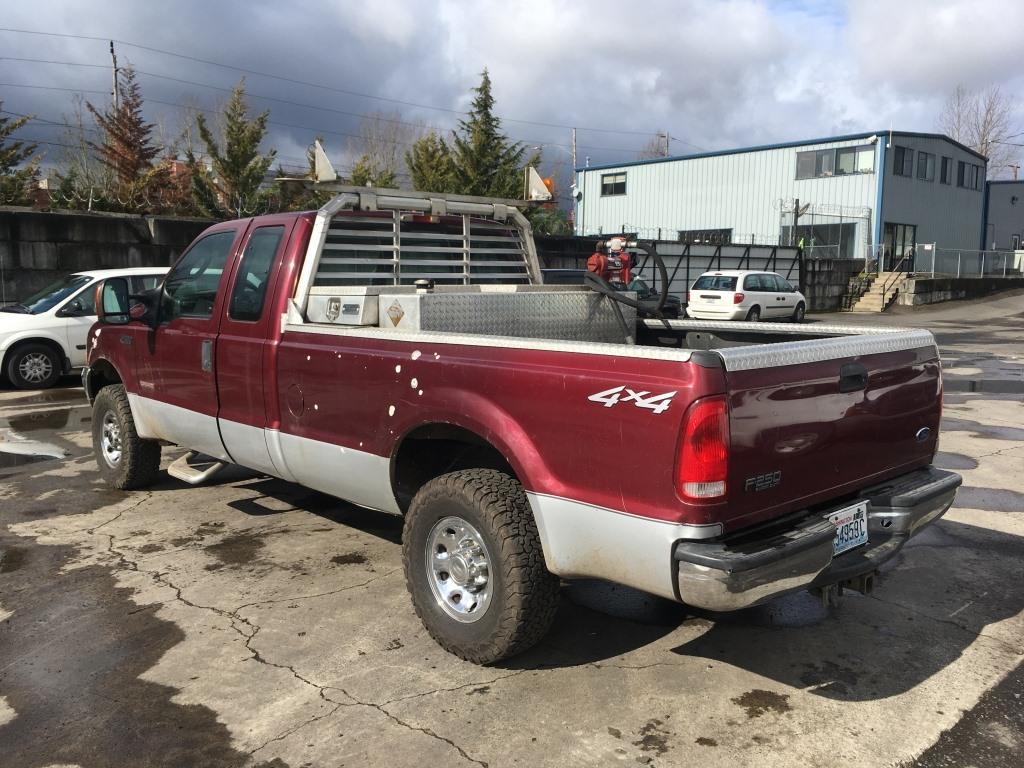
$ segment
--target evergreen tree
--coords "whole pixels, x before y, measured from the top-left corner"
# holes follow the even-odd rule
[[[0,113],[0,205],[25,205],[31,203],[31,193],[38,176],[38,161],[34,156],[37,148],[36,144],[10,139],[10,135],[26,124],[33,116],[14,119],[4,117]],[[4,105],[0,100],[0,109]]]
[[[199,134],[209,159],[209,167],[197,160],[191,148],[186,152],[192,172],[193,194],[200,209],[208,215],[220,217],[241,217],[257,214],[267,204],[270,194],[260,188],[276,154],[275,149],[261,155],[259,146],[265,136],[269,111],[263,112],[248,120],[243,80],[234,90],[223,112],[224,125],[222,141],[217,140],[201,113],[196,117]]]
[[[414,190],[446,193],[455,191],[454,169],[450,150],[444,140],[437,132],[432,131],[416,141],[406,155],[406,163],[409,168]]]
[[[535,155],[525,164],[523,160],[525,147],[517,142],[510,142],[501,129],[501,121],[493,113],[494,102],[489,75],[485,68],[479,87],[474,89],[476,95],[467,119],[460,121],[460,130],[453,137],[452,157],[454,169],[454,186],[457,191],[464,194],[506,198],[520,198],[523,190],[523,170],[526,165],[539,163],[539,155]]]
[[[397,188],[397,176],[393,169],[379,167],[370,155],[364,154],[356,162],[352,169],[351,178],[352,184],[358,186],[368,186],[384,188]]]
[[[144,187],[152,185],[153,179],[148,178],[154,170],[153,162],[160,152],[160,148],[154,145],[151,138],[154,125],[145,121],[142,113],[143,99],[132,68],[124,68],[119,73],[120,98],[118,104],[101,113],[92,103],[86,102],[87,109],[93,116],[103,136],[102,143],[88,142],[112,177],[114,195],[123,198],[129,198],[145,192]]]

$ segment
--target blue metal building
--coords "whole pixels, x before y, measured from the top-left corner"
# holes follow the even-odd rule
[[[899,255],[921,243],[937,243],[940,248],[981,248],[987,160],[984,156],[943,135],[900,131],[880,131],[576,169],[576,233],[582,235],[634,232],[643,237],[701,243],[798,244],[801,240],[817,254],[860,259],[878,251]]]

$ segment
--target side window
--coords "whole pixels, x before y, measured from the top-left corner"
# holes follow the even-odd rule
[[[768,277],[774,282],[774,290],[781,292],[793,292],[795,290],[787,280],[777,275],[772,275]]]
[[[212,234],[197,242],[183,257],[166,278],[160,317],[161,321],[169,321],[179,317],[208,318],[212,315],[218,287],[235,235],[233,231]]]
[[[130,283],[132,287],[132,293],[138,294],[156,287],[159,285],[163,277],[162,275],[138,275],[130,277]]]
[[[760,276],[756,275],[749,275],[744,278],[743,290],[750,291],[761,291],[761,285]]]
[[[95,305],[97,284],[93,283],[74,297],[61,311],[61,313],[67,313],[77,317],[92,316],[96,316],[96,310]]]
[[[231,298],[229,315],[233,320],[248,321],[256,321],[260,319],[267,291],[267,284],[274,258],[284,233],[283,225],[256,229],[250,237],[241,260]]]

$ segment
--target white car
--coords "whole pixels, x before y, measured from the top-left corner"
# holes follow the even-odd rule
[[[804,320],[807,303],[806,298],[784,278],[776,273],[746,270],[722,270],[702,274],[693,284],[688,295],[687,316],[707,320],[745,320],[755,322],[764,319],[789,319],[799,323]]]
[[[62,374],[85,365],[87,334],[96,319],[95,304],[95,287],[100,280],[113,276],[128,276],[131,293],[138,293],[159,285],[168,267],[146,267],[78,272],[68,275],[22,302],[0,308],[0,372],[16,387],[23,389],[39,389],[53,386]]]

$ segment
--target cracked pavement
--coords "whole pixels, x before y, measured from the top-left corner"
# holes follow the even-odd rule
[[[400,567],[400,520],[234,468],[206,487],[190,487],[165,475],[146,492],[121,493],[103,486],[91,457],[89,410],[71,381],[44,394],[0,390],[0,428],[62,448],[66,459],[0,461],[0,760],[6,768],[60,766],[420,766],[428,764],[495,766],[716,765],[1017,765],[1024,748],[1024,433],[1024,395],[948,385],[939,463],[965,475],[964,491],[946,517],[906,547],[870,597],[849,594],[838,609],[825,610],[807,593],[727,616],[696,612],[620,587],[594,582],[566,584],[556,627],[541,645],[524,656],[484,669],[441,652],[412,613]],[[1024,380],[1024,297],[1012,296],[866,320],[928,327],[938,334],[948,382]],[[165,448],[165,463],[179,453]]]

